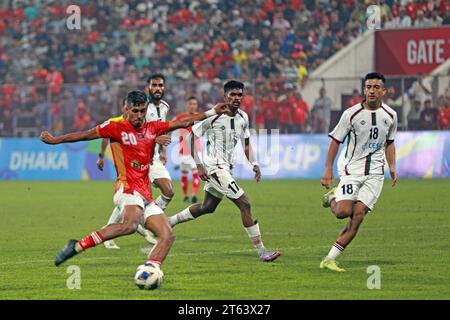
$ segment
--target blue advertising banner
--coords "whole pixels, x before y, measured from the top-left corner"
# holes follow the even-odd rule
[[[103,171],[98,170],[96,164],[101,140],[58,145],[46,145],[37,139],[25,138],[6,138],[0,140],[0,180],[102,180],[107,179],[114,180],[116,176],[112,155],[108,147],[105,158],[105,166]],[[271,135],[252,135],[251,141],[263,174],[263,179],[285,179],[308,178],[318,179],[322,176],[330,140],[326,134]],[[435,132],[399,132],[395,141],[397,152],[397,170],[401,178],[450,178],[450,131]],[[253,179],[254,175],[251,166],[245,157],[242,147],[238,144],[235,155],[233,174],[236,179]],[[167,167],[173,179],[177,180],[180,176],[179,166],[178,143],[175,138],[167,150],[168,162]]]
[[[65,144],[50,146],[46,145],[37,139],[27,138],[14,138],[10,139],[0,139],[0,179],[41,180],[81,180],[85,164],[87,143],[83,142],[71,144]]]

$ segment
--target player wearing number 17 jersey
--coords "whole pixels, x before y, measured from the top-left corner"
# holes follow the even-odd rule
[[[345,249],[356,235],[359,227],[369,211],[373,209],[381,193],[383,187],[385,158],[389,166],[390,172],[394,187],[397,180],[397,174],[395,168],[395,151],[394,140],[397,129],[397,113],[381,101],[386,92],[384,85],[385,79],[382,74],[374,72],[365,75],[364,86],[365,100],[347,109],[342,115],[338,124],[329,135],[332,139],[328,152],[326,169],[321,181],[322,185],[328,189],[333,185],[333,164],[340,144],[345,143],[338,160],[338,173],[340,177],[338,188],[333,188],[323,196],[323,207],[330,207],[333,214],[339,219],[349,218],[349,222],[342,231],[326,257],[322,260],[320,267],[340,272],[345,271],[337,265],[335,260]]]
[[[245,155],[253,167],[255,174],[255,180],[259,182],[261,175],[259,166],[256,162],[250,144],[249,120],[246,113],[239,109],[243,96],[244,83],[232,80],[227,82],[224,86],[224,99],[230,106],[230,111],[198,123],[193,126],[190,145],[193,146],[198,138],[205,135],[207,140],[206,147],[206,153],[202,163],[198,157],[197,152],[192,147],[191,154],[195,160],[200,178],[205,181],[205,197],[203,203],[195,204],[168,218],[171,226],[194,219],[202,215],[214,212],[224,196],[230,199],[240,210],[243,226],[258,253],[261,260],[267,262],[277,259],[281,254],[277,251],[267,250],[263,244],[258,222],[252,218],[250,202],[243,190],[236,182],[232,176],[232,170],[234,149],[239,141],[243,141]]]

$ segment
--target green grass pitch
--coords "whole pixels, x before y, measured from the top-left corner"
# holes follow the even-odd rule
[[[348,272],[339,274],[319,269],[319,263],[335,240],[346,221],[338,220],[326,209],[322,208],[320,200],[324,191],[318,180],[294,180],[272,181],[267,180],[257,184],[252,181],[240,181],[251,201],[254,217],[258,218],[266,248],[280,248],[282,255],[274,264],[260,262],[242,226],[238,210],[230,201],[224,200],[215,213],[175,227],[176,241],[163,267],[165,278],[164,286],[154,291],[141,291],[134,285],[133,276],[137,266],[145,261],[146,255],[139,251],[146,245],[138,234],[116,239],[121,250],[107,250],[102,245],[88,250],[57,268],[53,264],[54,255],[72,238],[79,239],[105,224],[113,207],[112,200],[113,182],[0,182],[0,299],[225,299],[448,299],[450,295],[449,249],[450,237],[450,180],[403,180],[393,189],[387,180],[375,211],[368,215],[355,239],[338,260]],[[369,290],[367,267],[377,265],[381,271],[381,289]],[[67,281],[71,274],[66,272],[70,265],[77,265],[81,272],[81,289],[67,289]],[[173,214],[184,208],[179,183],[174,182],[177,193],[166,214]]]

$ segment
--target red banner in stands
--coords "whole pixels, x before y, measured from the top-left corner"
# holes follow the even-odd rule
[[[437,27],[435,28],[420,28],[396,30],[383,30],[377,31],[375,43],[376,49],[376,70],[387,75],[409,75],[423,73],[428,74],[450,57],[450,27]]]

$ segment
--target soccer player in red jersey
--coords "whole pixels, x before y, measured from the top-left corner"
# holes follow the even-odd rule
[[[106,138],[110,139],[116,170],[118,175],[116,187],[115,202],[122,208],[121,212],[123,218],[121,223],[110,224],[92,233],[79,241],[72,240],[58,253],[54,262],[57,266],[80,252],[97,245],[107,240],[134,233],[140,223],[159,237],[159,241],[148,257],[148,262],[159,267],[167,255],[174,240],[173,232],[163,212],[156,204],[152,198],[149,182],[148,173],[150,169],[149,163],[152,156],[156,137],[176,129],[192,125],[194,121],[199,121],[228,110],[228,106],[223,103],[218,104],[212,109],[204,113],[198,114],[179,120],[167,122],[154,121],[150,122],[144,122],[148,104],[147,95],[141,91],[131,91],[127,95],[124,120],[112,122],[108,121],[90,130],[71,133],[56,137],[45,131],[41,133],[40,139],[46,144],[56,144]]]
[[[189,172],[192,172],[192,196],[191,200],[193,204],[197,202],[197,195],[200,185],[200,180],[195,162],[191,156],[190,149],[187,145],[186,139],[188,135],[192,132],[192,126],[179,130],[179,151],[180,159],[181,179],[181,183],[184,196],[183,202],[188,202],[190,199],[188,195],[189,183]],[[198,100],[192,96],[187,99],[186,104],[186,111],[176,116],[174,120],[184,119],[185,118],[192,115],[197,114]],[[196,140],[196,144],[195,147],[197,151],[200,151],[199,140]]]

